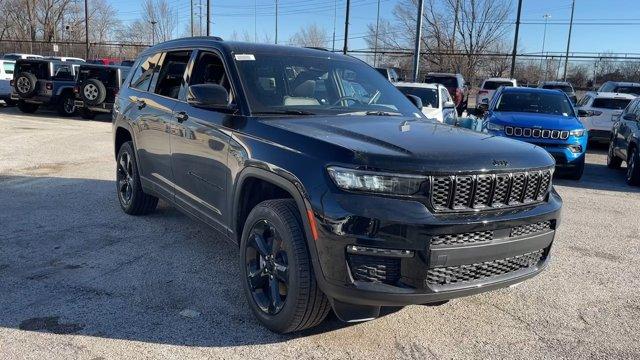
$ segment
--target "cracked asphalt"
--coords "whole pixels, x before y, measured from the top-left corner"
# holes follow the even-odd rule
[[[11,108],[0,110],[0,359],[187,359],[308,358],[312,359],[585,358],[640,358],[640,220],[640,189],[626,186],[622,172],[606,169],[604,148],[589,152],[585,177],[579,182],[558,179],[555,185],[564,199],[563,221],[556,238],[549,270],[517,287],[456,300],[439,307],[410,306],[370,322],[346,325],[331,317],[321,326],[305,333],[283,336],[266,331],[253,319],[240,288],[236,247],[208,228],[191,220],[163,202],[156,213],[145,217],[130,217],[121,212],[115,194],[111,125],[108,118],[97,121],[57,118],[51,112],[26,116]]]

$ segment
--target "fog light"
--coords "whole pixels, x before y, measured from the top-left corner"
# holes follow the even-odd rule
[[[347,245],[347,252],[351,254],[367,255],[374,256],[380,256],[395,257],[408,258],[413,257],[414,253],[413,251],[407,250],[387,249],[367,247],[355,245]]]
[[[581,153],[582,151],[582,146],[580,145],[569,145],[569,150],[574,153]]]

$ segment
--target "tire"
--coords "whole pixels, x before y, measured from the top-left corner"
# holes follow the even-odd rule
[[[627,169],[626,180],[627,184],[634,186],[640,186],[640,155],[636,146],[630,147],[627,163]]]
[[[27,98],[31,97],[36,93],[37,87],[37,78],[34,74],[27,72],[20,72],[15,78],[14,88],[16,92],[19,96],[23,98]]]
[[[80,114],[81,118],[88,120],[91,120],[95,118],[96,114],[96,113],[91,111],[91,110],[84,108],[80,110]]]
[[[250,212],[244,225],[240,247],[240,269],[243,287],[247,301],[256,318],[267,328],[278,333],[286,333],[298,331],[316,326],[324,320],[330,310],[329,301],[319,288],[316,281],[298,209],[294,200],[290,199],[266,200],[259,204]]]
[[[105,101],[106,95],[106,89],[104,84],[99,80],[94,78],[86,80],[80,89],[80,95],[85,103],[92,106],[96,106],[100,104]]]
[[[622,159],[621,159],[615,155],[615,146],[613,140],[611,140],[609,144],[609,147],[607,157],[607,167],[611,169],[618,169],[621,167]]]
[[[122,209],[126,214],[133,215],[143,215],[148,214],[154,211],[158,202],[158,198],[145,193],[142,188],[137,168],[137,162],[132,142],[128,141],[123,144],[118,151],[116,170],[116,188],[119,202]]]
[[[17,106],[20,111],[24,113],[31,114],[35,113],[38,110],[39,106],[38,104],[33,104],[27,103],[21,100],[17,102]]]
[[[567,178],[573,180],[580,180],[583,175],[584,171],[585,163],[585,159],[586,155],[583,155],[583,156],[576,166],[571,172],[567,174]]]
[[[70,117],[76,115],[75,98],[72,92],[64,92],[60,97],[57,106],[57,111],[60,116],[66,117]]]

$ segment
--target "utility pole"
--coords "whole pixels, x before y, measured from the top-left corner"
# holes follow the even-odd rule
[[[194,13],[193,4],[193,0],[190,0],[190,4],[191,10],[190,12],[191,16],[190,15],[191,21],[191,35],[193,38],[194,34]]]
[[[254,42],[256,43],[258,42],[257,35],[257,0],[254,0]]]
[[[571,37],[573,21],[575,4],[575,0],[573,0],[572,3],[572,7],[570,20],[570,24],[568,37],[567,44],[565,59],[565,64],[564,69],[563,80],[566,81],[567,76],[568,58],[570,46]]]
[[[157,23],[157,21],[153,20],[150,21],[150,22],[152,26],[152,45],[155,45],[155,26]]]
[[[202,36],[203,32],[203,28],[202,19],[203,19],[202,12],[202,0],[199,0],[199,6],[198,4],[199,10],[199,27],[198,32],[199,36]]]
[[[277,0],[275,0],[275,44],[278,44],[278,5],[279,1]]]
[[[379,29],[380,9],[380,0],[378,0],[377,3],[377,7],[376,26],[375,33],[374,54],[374,67],[378,66],[377,65],[378,40],[379,36]]]
[[[517,15],[515,33],[514,40],[514,44],[512,52],[512,60],[511,64],[510,77],[514,79],[516,60],[517,47],[519,32],[520,20],[521,16],[522,0],[518,0]]]
[[[454,20],[452,36],[451,47],[451,52],[454,53],[455,51],[455,45],[457,26],[459,10],[459,0],[456,0],[454,14]],[[457,73],[457,67],[454,67],[452,70]],[[455,63],[457,63],[457,57]]]
[[[543,64],[545,59],[544,56],[546,38],[546,34],[548,18],[552,17],[551,16],[550,14],[546,14],[543,16],[545,20],[543,35],[542,49],[540,67],[540,77],[539,81],[546,80],[546,70],[543,74]]]
[[[89,25],[88,20],[89,22],[88,13],[88,0],[85,0],[84,6],[85,14],[85,59],[89,60]]]
[[[206,4],[207,8],[206,13],[206,22],[207,20],[206,27],[206,35],[209,36],[211,35],[210,28],[210,22],[211,24],[210,15],[210,0],[207,0]]]
[[[348,38],[349,22],[350,4],[350,0],[346,0],[346,5],[345,26],[344,37],[343,54],[347,55],[348,50]]]
[[[335,51],[336,30],[337,11],[337,0],[334,0],[334,12],[333,27],[332,46],[332,51]]]
[[[413,82],[418,82],[419,65],[420,57],[421,39],[421,35],[423,16],[423,0],[418,0],[418,7],[417,20],[416,31],[414,52],[413,71]]]

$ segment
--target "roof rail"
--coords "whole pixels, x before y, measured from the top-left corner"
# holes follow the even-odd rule
[[[322,47],[306,46],[303,48],[318,50],[330,52],[332,52],[326,48]]]

